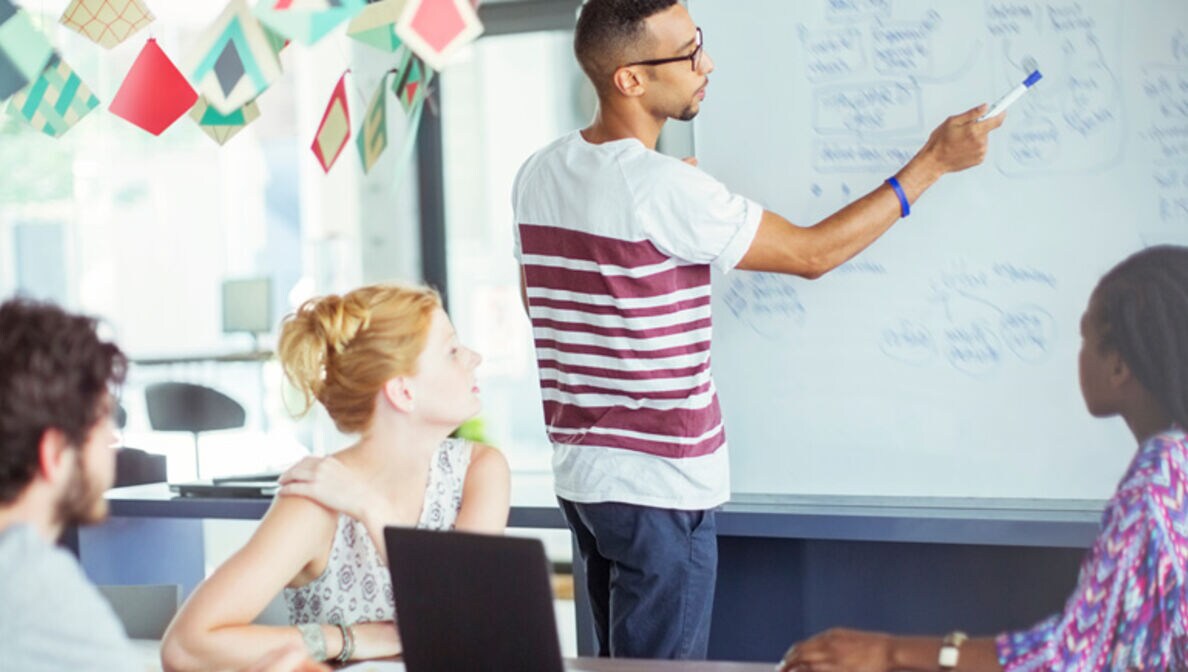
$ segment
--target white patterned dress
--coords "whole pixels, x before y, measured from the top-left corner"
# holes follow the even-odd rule
[[[362,622],[395,621],[395,611],[389,571],[362,522],[340,513],[327,566],[318,578],[299,588],[285,588],[284,593],[291,624],[313,623],[350,625]],[[437,530],[453,529],[461,504],[463,488],[473,445],[462,439],[447,439],[438,449],[432,461],[418,528]]]

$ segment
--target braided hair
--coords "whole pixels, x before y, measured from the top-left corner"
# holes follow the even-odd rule
[[[1090,315],[1103,337],[1102,346],[1117,351],[1139,381],[1156,399],[1171,419],[1184,428],[1188,428],[1188,247],[1165,245],[1148,248],[1133,255],[1117,265],[1100,280],[1093,293]]]

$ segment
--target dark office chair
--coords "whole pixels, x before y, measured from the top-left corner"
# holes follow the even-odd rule
[[[166,456],[148,452],[123,445],[122,440],[116,451],[116,469],[113,487],[121,487],[163,482],[167,480],[167,469]],[[126,427],[127,413],[123,405],[117,402],[113,411],[114,424],[120,431]]]
[[[121,487],[162,482],[167,481],[167,464],[165,455],[155,454],[134,448],[122,447],[116,451],[116,472],[113,487]]]
[[[202,432],[244,427],[246,419],[246,411],[237,401],[214,389],[196,384],[176,382],[150,384],[145,391],[149,422],[152,429],[158,431],[185,431],[193,434],[196,476],[200,478],[199,457],[199,436]]]

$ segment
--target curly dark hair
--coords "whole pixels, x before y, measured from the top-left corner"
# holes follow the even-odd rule
[[[644,21],[651,16],[678,4],[678,0],[588,0],[582,5],[575,30],[574,43],[575,54],[580,65],[599,92],[604,92],[611,83],[611,78],[616,69],[626,63],[637,59],[638,53],[642,53],[648,44],[648,35]]]
[[[1090,316],[1102,335],[1102,347],[1117,351],[1139,381],[1157,400],[1174,421],[1188,429],[1188,247],[1166,245],[1147,248],[1122,261],[1101,279],[1093,294]]]
[[[9,503],[15,500],[32,480],[37,468],[39,444],[45,431],[52,428],[63,432],[72,446],[82,447],[89,432],[109,409],[105,401],[109,389],[123,383],[128,360],[116,345],[101,340],[97,333],[97,319],[71,314],[52,304],[17,298],[0,304],[0,503]]]

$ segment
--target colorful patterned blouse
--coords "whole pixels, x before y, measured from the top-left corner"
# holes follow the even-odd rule
[[[1081,567],[1077,587],[1062,611],[1026,631],[1001,634],[996,640],[998,657],[1007,672],[1050,670],[1086,672],[1132,670],[1188,670],[1188,500],[1188,439],[1182,429],[1174,428],[1147,440],[1140,448],[1104,512],[1102,530]]]

